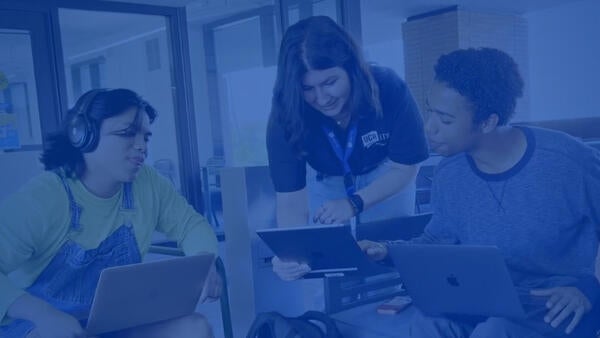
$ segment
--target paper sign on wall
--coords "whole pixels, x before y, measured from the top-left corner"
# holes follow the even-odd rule
[[[17,124],[17,119],[15,114],[10,114],[6,112],[8,109],[7,104],[3,103],[0,103],[0,150],[16,149],[20,148],[19,136]]]

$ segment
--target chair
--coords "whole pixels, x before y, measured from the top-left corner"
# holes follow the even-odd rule
[[[423,165],[419,170],[416,179],[415,206],[415,212],[419,214],[428,212],[430,208],[431,196],[430,197],[432,183],[435,167],[435,165]]]
[[[233,331],[229,301],[227,279],[224,264],[220,257],[216,257],[215,264],[216,270],[219,274],[223,282],[223,287],[220,301],[221,315],[225,338],[233,338]],[[176,247],[175,242],[161,242],[150,246],[149,253],[159,254],[173,256],[184,256],[183,251]]]

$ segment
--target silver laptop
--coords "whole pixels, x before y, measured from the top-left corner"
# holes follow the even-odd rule
[[[503,258],[498,248],[493,246],[441,245],[419,245],[407,244],[391,246],[389,252],[409,294],[419,309],[425,313],[431,315],[457,314],[466,315],[505,317],[512,318],[524,318],[525,314]]]
[[[87,335],[96,335],[108,332],[115,331],[188,315],[194,312],[200,297],[207,276],[214,261],[214,254],[183,257],[152,262],[128,265],[108,268],[102,271],[86,326]]]

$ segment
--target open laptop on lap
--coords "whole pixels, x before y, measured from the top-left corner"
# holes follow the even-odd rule
[[[315,226],[284,228],[277,228],[257,230],[257,234],[278,257],[283,260],[307,263],[311,268],[311,272],[304,276],[304,278],[339,277],[350,275],[368,275],[389,272],[389,269],[371,262],[359,247],[351,233],[350,225],[327,225],[323,226]]]
[[[199,300],[207,276],[214,261],[214,254],[205,254],[144,263],[121,266],[108,268],[102,271],[88,318],[86,326],[87,335],[95,335],[129,328],[184,316],[193,313]]]
[[[421,245],[407,244],[389,247],[389,255],[393,260],[407,291],[419,309],[428,315],[458,314],[462,315],[491,316],[513,318],[524,318],[525,314],[503,258],[498,248],[493,246],[439,245]]]

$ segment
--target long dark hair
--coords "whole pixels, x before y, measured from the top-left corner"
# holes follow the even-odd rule
[[[302,153],[301,144],[306,134],[308,125],[315,120],[310,117],[318,113],[304,101],[302,86],[303,77],[308,70],[320,70],[336,67],[342,67],[349,76],[351,88],[351,94],[346,105],[354,118],[361,111],[369,110],[381,117],[381,106],[379,100],[378,88],[365,61],[359,48],[349,35],[328,16],[315,16],[304,19],[289,27],[285,33],[280,46],[276,81],[274,85],[269,125],[276,123],[283,127],[288,141],[298,153]]]
[[[67,177],[81,177],[85,171],[86,167],[82,151],[73,145],[68,135],[71,123],[77,116],[87,96],[91,92],[87,92],[80,97],[74,106],[69,111],[59,130],[46,136],[46,140],[45,147],[40,159],[44,166],[45,170],[63,169]],[[104,89],[96,94],[88,105],[84,113],[89,121],[92,127],[99,131],[102,123],[105,119],[119,115],[132,108],[136,108],[138,113],[143,112],[147,114],[151,124],[157,116],[156,111],[134,91],[126,89],[116,89],[110,90]]]

